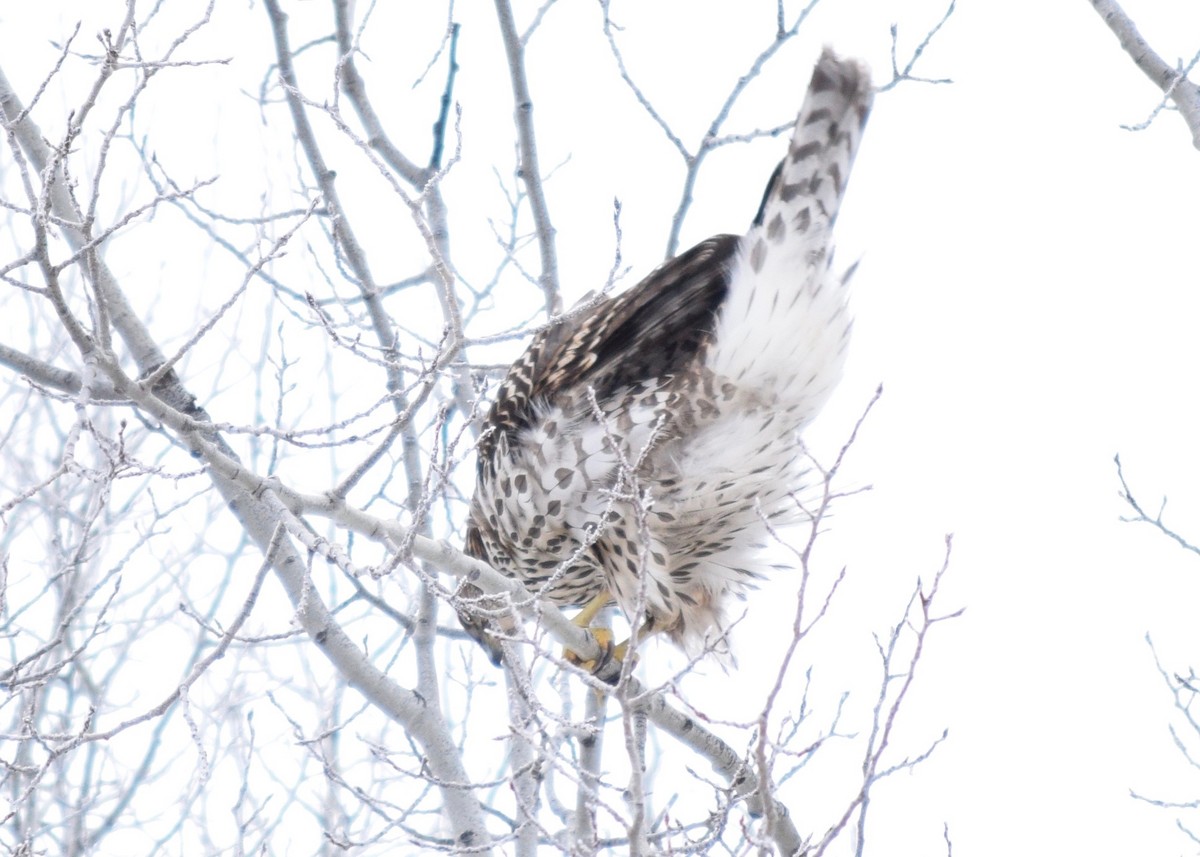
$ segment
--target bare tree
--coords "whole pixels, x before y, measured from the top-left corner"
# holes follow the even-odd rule
[[[478,416],[489,387],[529,331],[564,311],[551,167],[539,160],[539,136],[556,117],[535,113],[538,85],[529,54],[554,39],[568,9],[495,2],[494,17],[446,6],[426,21],[391,4],[216,4],[196,10],[130,1],[104,6],[105,21],[27,37],[54,45],[0,71],[6,151],[3,161],[3,363],[0,617],[10,662],[0,670],[5,709],[0,751],[6,799],[0,840],[10,853],[280,852],[623,853],[825,853],[838,841],[863,854],[873,787],[926,758],[946,736],[939,730],[913,752],[893,749],[893,732],[932,628],[947,617],[936,598],[951,552],[878,637],[879,684],[832,696],[814,680],[813,630],[830,623],[845,571],[816,550],[854,434],[818,478],[807,532],[778,534],[797,581],[792,644],[770,661],[774,685],[751,722],[714,722],[678,685],[695,662],[650,683],[629,669],[611,685],[563,660],[559,645],[593,659],[601,654],[593,636],[504,576],[458,551]],[[674,253],[710,151],[784,133],[791,100],[760,129],[730,130],[732,109],[776,57],[792,49],[814,3],[763,5],[753,25],[762,36],[696,142],[688,142],[632,70],[632,42],[608,2],[586,14],[613,64],[587,71],[625,85],[683,161],[684,177],[663,191],[680,200],[661,233]],[[515,658],[496,671],[453,621],[465,579],[526,617]],[[829,787],[831,806],[800,807],[801,781],[838,745],[852,761]],[[615,207],[612,264],[593,278],[607,290],[623,276],[620,204]],[[459,94],[468,32],[475,37],[473,95]],[[841,725],[847,706],[865,711],[869,729],[852,734]],[[488,118],[501,92],[515,104],[514,120]],[[893,80],[909,79],[927,37]]]

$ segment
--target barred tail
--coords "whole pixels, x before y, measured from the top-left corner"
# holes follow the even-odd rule
[[[753,226],[741,240],[731,268],[729,293],[719,315],[714,344],[706,357],[709,368],[747,391],[759,390],[787,410],[798,429],[815,414],[839,379],[850,326],[844,278],[830,271],[832,252],[830,236],[874,95],[868,70],[857,61],[841,59],[827,48],[816,65],[787,153],[772,178]]]
[[[778,240],[783,230],[808,231],[810,220],[827,227],[835,220],[853,160],[861,140],[874,94],[869,72],[860,62],[841,59],[826,47],[814,70],[806,97],[799,113],[787,155],[780,164],[764,197],[755,225],[765,225],[767,240]]]

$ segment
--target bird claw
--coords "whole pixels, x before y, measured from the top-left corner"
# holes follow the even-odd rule
[[[578,654],[570,650],[564,650],[564,656],[567,661],[594,674],[600,671],[606,664],[610,662],[615,652],[613,641],[613,635],[611,629],[600,627],[589,627],[587,629],[597,643],[601,651],[601,656],[597,659],[585,660]]]
[[[614,665],[619,666],[623,664],[628,654],[629,645],[628,640],[614,646],[612,629],[601,627],[586,628],[599,645],[601,652],[600,658],[585,660],[574,651],[564,650],[564,656],[567,661],[575,665],[610,684],[616,684],[621,669],[614,671],[609,668]]]

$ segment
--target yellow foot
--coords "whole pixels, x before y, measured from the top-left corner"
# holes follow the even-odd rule
[[[602,653],[598,659],[585,660],[575,652],[568,650],[564,650],[564,656],[566,660],[594,674],[596,673],[614,657],[616,650],[613,644],[613,635],[611,629],[600,627],[589,627],[588,629],[599,645]]]
[[[618,645],[613,645],[613,635],[611,629],[589,625],[612,600],[611,593],[603,591],[584,606],[573,619],[573,623],[588,630],[596,640],[601,650],[601,654],[599,658],[586,661],[576,653],[569,650],[564,651],[565,659],[611,684],[615,684],[620,674],[620,667],[628,657],[630,641],[625,641]],[[639,637],[646,638],[657,631],[652,619],[647,618],[639,632]]]
[[[606,607],[612,602],[612,595],[607,591],[603,591],[582,607],[579,612],[571,621],[580,627],[588,627],[592,621]]]
[[[611,684],[615,684],[620,674],[620,667],[628,657],[629,640],[616,645],[613,644],[613,635],[611,629],[600,627],[588,627],[589,631],[596,640],[602,650],[599,658],[586,660],[573,651],[564,650],[564,658],[570,662]]]

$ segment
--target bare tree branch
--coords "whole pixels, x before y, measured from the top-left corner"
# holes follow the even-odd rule
[[[1200,547],[1193,542],[1170,527],[1163,520],[1167,502],[1165,496],[1161,501],[1158,511],[1154,516],[1149,515],[1137,500],[1127,482],[1119,455],[1115,455],[1114,460],[1121,488],[1120,497],[1132,508],[1135,513],[1134,517],[1122,518],[1123,521],[1149,524],[1158,530],[1185,550],[1200,555]]]
[[[1117,0],[1091,0],[1092,6],[1119,40],[1122,49],[1128,54],[1135,64],[1164,94],[1164,101],[1140,127],[1145,127],[1168,101],[1174,105],[1186,123],[1192,135],[1194,147],[1200,148],[1200,87],[1190,81],[1188,75],[1200,57],[1200,52],[1185,66],[1172,67],[1150,47]]]
[[[533,101],[529,88],[524,57],[525,44],[518,32],[509,0],[494,0],[508,63],[514,98],[514,118],[518,136],[520,159],[518,175],[525,185],[535,226],[541,260],[541,272],[537,280],[544,294],[547,316],[557,316],[562,310],[555,234],[543,188],[543,177],[539,163],[533,117]]]

